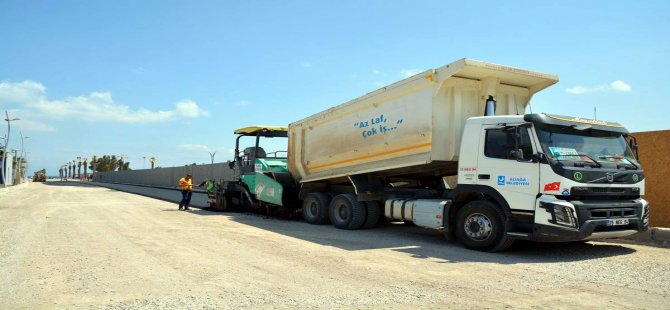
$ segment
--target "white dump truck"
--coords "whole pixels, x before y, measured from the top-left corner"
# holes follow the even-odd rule
[[[242,133],[255,137],[256,144],[229,165],[242,175],[221,184],[222,196],[212,195],[212,202],[237,200],[239,204],[296,209],[311,224],[333,224],[336,228],[349,229],[373,228],[381,218],[410,222],[423,227],[439,229],[468,248],[485,251],[502,251],[516,239],[554,242],[585,240],[626,236],[648,229],[649,204],[640,196],[644,194],[644,173],[637,160],[635,140],[624,127],[617,123],[548,114],[523,114],[533,95],[557,82],[558,76],[467,59],[462,59],[448,65],[423,72],[358,98],[288,125],[288,156],[284,159],[272,158],[273,165],[267,165],[259,141],[260,137],[286,136],[286,127],[255,127]]]

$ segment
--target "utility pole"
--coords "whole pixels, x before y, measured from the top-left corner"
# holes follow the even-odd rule
[[[17,160],[20,159],[17,157],[17,153],[20,151],[16,149],[12,149],[13,154],[14,152],[13,162],[12,164],[14,165],[13,172],[13,184],[16,185],[18,179],[19,167],[17,164]]]
[[[210,152],[209,152],[211,159],[211,164],[215,163],[214,162],[214,157],[216,153],[216,151],[212,152],[214,153]]]
[[[10,124],[13,121],[20,120],[19,118],[15,118],[11,119],[10,118],[7,111],[4,112],[6,112],[6,116],[5,120],[7,123],[7,134],[5,138],[5,142],[2,161],[2,165],[0,168],[0,176],[3,181],[3,185],[6,186],[7,182],[5,178],[5,171],[7,166],[6,161],[7,154],[8,150],[8,145],[10,134],[11,127]]]
[[[96,164],[98,160],[98,156],[97,155],[93,155],[92,160],[92,171],[93,179],[95,182],[95,178],[96,174],[95,175],[96,169]]]
[[[77,173],[77,177],[80,181],[82,180],[81,175],[82,158],[79,155],[77,158],[78,165],[77,163],[78,168]]]
[[[30,138],[29,136],[25,136],[25,138],[22,134],[22,132],[20,132],[21,140],[21,158],[20,156],[21,161],[19,162],[19,166],[20,168],[24,161],[25,163],[25,155],[24,140]],[[25,180],[25,168],[23,168],[22,171],[21,175],[21,179],[22,181]]]

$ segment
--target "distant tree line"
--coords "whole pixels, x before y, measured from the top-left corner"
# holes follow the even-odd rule
[[[103,172],[113,171],[118,170],[118,171],[127,170],[132,170],[129,168],[130,162],[124,162],[122,157],[117,159],[116,155],[104,155],[99,157],[95,157],[90,163],[90,167],[96,171]]]

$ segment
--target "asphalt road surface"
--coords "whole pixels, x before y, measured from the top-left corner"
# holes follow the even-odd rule
[[[518,243],[507,252],[494,254],[470,251],[444,239],[439,232],[389,222],[371,230],[349,231],[250,214],[212,212],[204,210],[178,211],[175,203],[78,182],[34,183],[0,194],[0,304],[2,309],[128,309],[325,308],[611,308],[670,309],[670,248],[612,242],[557,244]]]

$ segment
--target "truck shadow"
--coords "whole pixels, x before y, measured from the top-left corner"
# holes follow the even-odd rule
[[[417,259],[432,259],[439,263],[478,262],[487,262],[505,264],[571,262],[618,256],[636,253],[635,249],[624,244],[592,242],[553,243],[540,243],[525,241],[517,241],[508,251],[497,253],[487,253],[465,249],[455,241],[448,241],[439,231],[393,222],[381,223],[373,229],[352,231],[338,229],[330,225],[311,225],[299,220],[289,220],[265,217],[260,215],[244,213],[228,213],[212,212],[206,208],[192,213],[203,215],[224,214],[234,221],[268,231],[327,246],[331,246],[350,251],[356,251],[376,249],[387,249],[408,254]]]
[[[288,236],[326,246],[331,246],[350,251],[378,249],[387,249],[408,254],[417,259],[433,259],[440,263],[477,262],[488,262],[504,264],[571,262],[626,255],[637,251],[626,244],[592,242],[574,243],[539,243],[518,241],[507,251],[500,253],[485,253],[466,249],[454,241],[447,241],[441,232],[429,229],[397,223],[383,222],[373,229],[352,231],[338,229],[330,225],[311,225],[299,220],[289,220],[248,213],[220,212],[206,208],[206,197],[204,193],[194,192],[190,213],[201,216],[226,216],[236,222],[279,234]],[[46,184],[57,186],[100,186],[177,203],[180,198],[179,192],[175,190],[106,183],[64,182],[46,182]],[[176,207],[163,211],[176,211]]]

